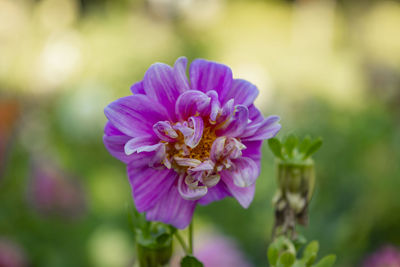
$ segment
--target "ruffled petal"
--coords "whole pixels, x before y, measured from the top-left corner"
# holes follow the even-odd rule
[[[233,170],[231,170],[231,176],[235,185],[239,187],[247,187],[255,183],[255,182],[259,175],[260,171],[259,167],[257,165],[252,159],[246,157],[242,157],[232,161],[234,165]]]
[[[212,90],[216,90],[220,98],[220,99],[224,99],[232,84],[233,79],[231,70],[228,66],[214,62],[202,59],[197,59],[192,62],[190,68],[190,76],[192,89],[193,89],[205,92]]]
[[[155,133],[161,140],[169,142],[173,142],[178,136],[178,135],[174,129],[169,121],[160,121],[153,125],[153,129]]]
[[[196,147],[199,143],[201,139],[203,134],[204,124],[203,120],[201,117],[195,116],[197,117],[190,117],[189,120],[193,127],[193,134],[189,136],[185,136],[185,144],[191,148],[192,148]]]
[[[226,139],[226,137],[222,136],[223,137],[219,137],[215,140],[214,141],[211,148],[210,155],[211,159],[215,162],[216,162],[223,156]]]
[[[186,57],[181,57],[176,60],[176,61],[173,68],[175,81],[176,81],[176,86],[180,93],[182,93],[185,91],[190,90],[188,79],[186,74],[186,70],[188,61]]]
[[[242,105],[239,105],[235,106],[235,111],[233,117],[219,129],[216,131],[217,135],[222,135],[232,137],[236,137],[241,136],[241,135],[246,129],[248,122],[248,116],[249,116],[247,107]]]
[[[173,68],[165,64],[161,63],[156,63],[151,66],[147,71],[144,77],[143,83],[144,89],[149,98],[154,99],[164,106],[169,114],[169,118],[173,120],[175,119],[174,109],[176,100],[180,94],[175,82]]]
[[[167,193],[163,194],[163,197],[158,201],[154,207],[147,211],[146,216],[147,220],[152,221],[159,221],[168,224],[170,224],[177,228],[182,229],[188,226],[191,221],[195,208],[197,201],[192,201],[183,199],[179,193],[176,185],[170,187]]]
[[[175,108],[175,112],[177,117],[181,120],[185,120],[191,116],[195,116],[198,112],[200,116],[206,115],[209,110],[210,102],[210,97],[203,93],[199,91],[189,90],[180,95],[176,103]]]
[[[132,190],[136,208],[140,212],[144,212],[150,209],[169,191],[171,187],[175,182],[177,178],[176,172],[172,170],[158,170],[151,168],[138,168],[127,165],[127,171]]]
[[[186,174],[181,174],[179,178],[178,185],[178,191],[182,198],[186,199],[187,200],[196,200],[202,197],[206,194],[207,194],[207,187],[205,186],[197,186],[191,187],[185,182],[186,176]]]
[[[227,188],[230,194],[237,199],[240,204],[243,208],[248,208],[252,201],[254,197],[255,189],[255,184],[253,184],[247,187],[239,187],[234,184],[233,179],[230,174],[229,171],[222,171],[221,173],[221,177]]]
[[[124,150],[126,155],[130,155],[136,152],[140,153],[144,151],[148,152],[156,150],[158,144],[154,144],[157,143],[157,142],[155,138],[150,136],[145,136],[141,137],[135,137],[129,140],[125,145]]]
[[[157,105],[151,100],[146,95],[138,94],[121,98],[113,102],[106,107],[104,111],[106,116],[109,120],[118,130],[126,135],[133,137],[142,136],[148,136],[155,135],[153,128],[153,124],[159,121],[163,121],[167,119],[167,114],[165,108],[160,105]]]
[[[263,122],[250,124],[246,129],[241,136],[242,141],[248,141],[263,140],[268,139],[273,137],[278,133],[281,128],[281,126],[279,123],[279,116],[269,116],[269,117],[261,121]]]
[[[207,205],[215,201],[219,201],[226,197],[231,196],[231,194],[228,189],[225,183],[223,182],[219,182],[218,184],[213,187],[209,188],[208,187],[208,191],[206,195],[198,200],[198,203],[201,205]]]
[[[245,80],[239,79],[234,79],[232,83],[232,87],[230,89],[224,97],[220,102],[224,103],[231,99],[234,99],[235,105],[241,104],[239,105],[249,106],[253,103],[257,96],[258,96],[259,92],[256,86]]]
[[[211,124],[215,124],[217,120],[217,117],[221,114],[219,114],[221,110],[221,105],[218,99],[218,94],[216,91],[212,90],[210,91],[208,91],[207,94],[211,99],[211,106],[210,110],[209,121]]]

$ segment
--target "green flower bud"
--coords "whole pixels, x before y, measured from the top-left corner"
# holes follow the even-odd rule
[[[170,243],[161,247],[152,247],[144,246],[139,243],[137,245],[137,249],[139,265],[141,267],[158,267],[167,266],[169,262],[172,255],[172,240]]]

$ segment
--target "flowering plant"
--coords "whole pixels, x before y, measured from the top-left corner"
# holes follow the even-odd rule
[[[134,84],[131,88],[133,94],[114,101],[105,108],[105,114],[108,119],[104,132],[104,144],[111,154],[126,164],[136,208],[140,212],[145,212],[148,221],[159,221],[182,229],[190,224],[196,204],[206,205],[229,196],[234,196],[244,208],[248,207],[254,196],[255,182],[260,172],[261,145],[264,140],[275,136],[281,127],[277,116],[264,117],[253,103],[258,94],[257,88],[248,81],[233,78],[231,69],[225,65],[201,59],[193,61],[189,70],[190,80],[186,75],[187,58],[180,57],[173,67],[160,63],[153,64],[147,71],[143,80]]]

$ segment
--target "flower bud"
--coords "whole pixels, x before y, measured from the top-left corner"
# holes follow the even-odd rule
[[[151,247],[143,245],[139,243],[137,245],[137,249],[139,265],[141,267],[165,266],[167,266],[169,262],[172,255],[172,242],[170,242],[170,243],[161,247]]]

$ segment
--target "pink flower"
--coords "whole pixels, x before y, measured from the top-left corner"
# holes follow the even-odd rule
[[[144,79],[131,87],[132,95],[118,99],[105,108],[105,114],[109,121],[105,127],[104,144],[112,155],[127,164],[127,170],[136,207],[139,212],[145,212],[148,220],[160,221],[183,229],[190,223],[196,204],[206,205],[229,196],[234,196],[245,209],[249,206],[254,196],[255,182],[259,175],[260,169],[261,147],[263,140],[273,137],[280,129],[278,116],[264,117],[253,103],[258,94],[258,89],[252,84],[242,79],[233,79],[231,69],[224,65],[201,59],[194,60],[189,69],[190,83],[186,75],[187,58],[179,58],[173,67],[159,63],[152,65],[146,73]]]
[[[74,218],[81,215],[85,209],[86,204],[83,191],[80,185],[68,175],[47,161],[37,161],[33,163],[32,176],[28,191],[29,195],[29,200],[36,209],[43,214],[53,214],[65,217]]]
[[[15,243],[3,238],[0,238],[0,266],[3,267],[20,267],[27,266],[27,264],[25,256],[22,249]]]
[[[400,252],[398,248],[391,246],[386,246],[377,251],[366,259],[363,266],[366,267],[400,267]]]

